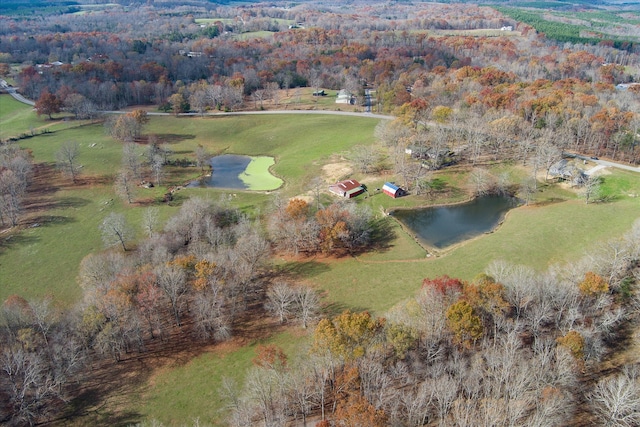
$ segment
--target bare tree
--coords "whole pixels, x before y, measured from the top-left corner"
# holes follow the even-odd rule
[[[133,237],[133,231],[128,224],[123,213],[116,213],[112,212],[105,218],[100,226],[102,233],[102,240],[106,247],[121,245],[123,250],[127,252],[126,242]]]
[[[208,164],[209,166],[209,162],[211,158],[211,156],[204,147],[200,144],[198,144],[198,145],[195,152],[196,160],[196,165],[203,171]]]
[[[192,309],[195,322],[195,327],[198,334],[202,339],[206,339],[213,338],[220,341],[229,338],[231,334],[230,316],[226,315],[225,300],[221,284],[214,283],[201,292],[196,295]]]
[[[154,234],[158,225],[159,215],[159,208],[151,206],[143,211],[142,226],[145,233],[150,239]]]
[[[162,155],[158,154],[159,155],[154,155],[150,164],[151,169],[154,177],[155,182],[157,186],[161,185],[162,180],[164,176],[164,168],[165,160]]]
[[[283,282],[279,282],[270,287],[267,293],[267,301],[265,304],[266,309],[271,313],[275,315],[279,318],[280,323],[287,321],[292,312],[295,299],[295,290],[288,284]]]
[[[585,203],[588,204],[590,200],[598,199],[600,195],[601,191],[601,178],[593,175],[588,175],[583,178],[582,182],[582,186],[580,192],[581,197],[585,199]]]
[[[494,186],[493,183],[493,178],[489,172],[485,169],[479,168],[474,168],[471,172],[469,176],[469,181],[475,195],[479,196],[489,194],[492,190]]]
[[[167,264],[156,267],[155,272],[159,288],[163,290],[171,303],[173,313],[177,326],[181,326],[180,316],[187,292],[186,273],[181,267],[173,265],[165,265]]]
[[[26,182],[20,180],[16,174],[10,169],[0,170],[0,223],[4,225],[8,222],[12,226],[18,225],[18,221],[22,210],[22,201],[26,188]]]
[[[130,204],[132,203],[133,195],[134,190],[136,186],[134,181],[135,179],[132,173],[129,170],[123,169],[117,173],[114,183],[114,189],[117,195],[128,202]]]
[[[640,376],[636,367],[625,367],[620,373],[608,378],[601,379],[596,385],[594,389],[588,397],[590,403],[597,418],[602,425],[620,427],[628,427],[640,425]]]
[[[302,286],[296,289],[295,296],[294,315],[298,318],[304,329],[318,316],[320,308],[320,300],[316,292],[311,288],[307,286]]]
[[[142,175],[142,163],[140,159],[140,155],[135,144],[131,142],[123,144],[122,161],[122,166],[124,170],[131,174],[132,178],[136,179],[140,179]]]
[[[82,167],[78,162],[79,152],[79,146],[77,142],[66,141],[62,144],[60,148],[56,153],[57,167],[65,174],[71,177],[73,182],[75,183]]]
[[[349,156],[351,160],[355,165],[358,170],[364,173],[368,173],[372,171],[375,166],[376,166],[380,160],[380,154],[375,147],[368,145],[366,146],[362,145],[358,145],[352,149]]]

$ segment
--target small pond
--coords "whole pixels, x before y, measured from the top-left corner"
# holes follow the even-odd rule
[[[397,210],[390,213],[403,224],[425,245],[441,249],[490,231],[494,229],[503,219],[507,211],[519,205],[519,200],[513,197],[499,196],[484,196],[462,204],[406,210]]]
[[[187,187],[210,187],[227,189],[256,190],[264,191],[277,189],[282,184],[282,180],[272,175],[269,171],[270,166],[274,164],[274,159],[270,157],[254,157],[239,155],[226,154],[224,155],[216,156],[210,159],[211,171],[211,175],[192,182]]]

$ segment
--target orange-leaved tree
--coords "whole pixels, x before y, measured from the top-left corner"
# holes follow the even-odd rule
[[[381,318],[376,319],[371,316],[369,312],[353,313],[348,310],[331,320],[326,318],[321,320],[316,327],[314,334],[314,344],[312,348],[312,352],[319,353],[327,351],[333,356],[348,362],[363,356],[367,350],[381,338],[381,333],[385,324],[385,320]]]
[[[482,337],[484,331],[481,319],[475,312],[473,307],[466,300],[460,300],[449,307],[446,313],[447,323],[449,327],[458,341],[464,344],[469,344],[476,341]]]
[[[586,296],[597,296],[601,294],[607,293],[609,290],[609,285],[604,278],[597,274],[590,271],[585,274],[584,280],[579,283],[578,286],[581,293]]]
[[[584,357],[584,347],[585,345],[584,338],[578,331],[572,330],[565,335],[556,339],[556,341],[559,345],[568,349],[574,358],[581,361]]]

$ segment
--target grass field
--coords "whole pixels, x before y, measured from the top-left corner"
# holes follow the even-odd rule
[[[286,332],[279,332],[266,339],[246,343],[241,347],[224,345],[216,351],[199,356],[183,365],[160,372],[151,380],[153,386],[142,390],[128,411],[139,413],[143,419],[156,419],[168,425],[182,425],[184,421],[199,417],[201,422],[218,426],[225,425],[224,420],[228,403],[225,398],[220,385],[225,376],[241,386],[256,354],[257,345],[275,344],[284,350],[291,361],[300,350],[305,339],[299,335]]]

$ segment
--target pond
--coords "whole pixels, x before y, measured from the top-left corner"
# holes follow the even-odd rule
[[[210,159],[211,171],[211,175],[207,176],[192,182],[187,187],[211,187],[215,188],[247,190],[263,191],[274,190],[282,185],[282,180],[274,176],[269,172],[269,168],[274,164],[274,159],[266,156],[254,157],[239,155],[226,154],[224,155],[216,156]]]
[[[494,229],[504,218],[506,212],[519,205],[519,200],[513,197],[499,196],[483,196],[466,203],[453,205],[406,210],[397,210],[390,213],[403,224],[425,245],[441,249],[490,231]]]

